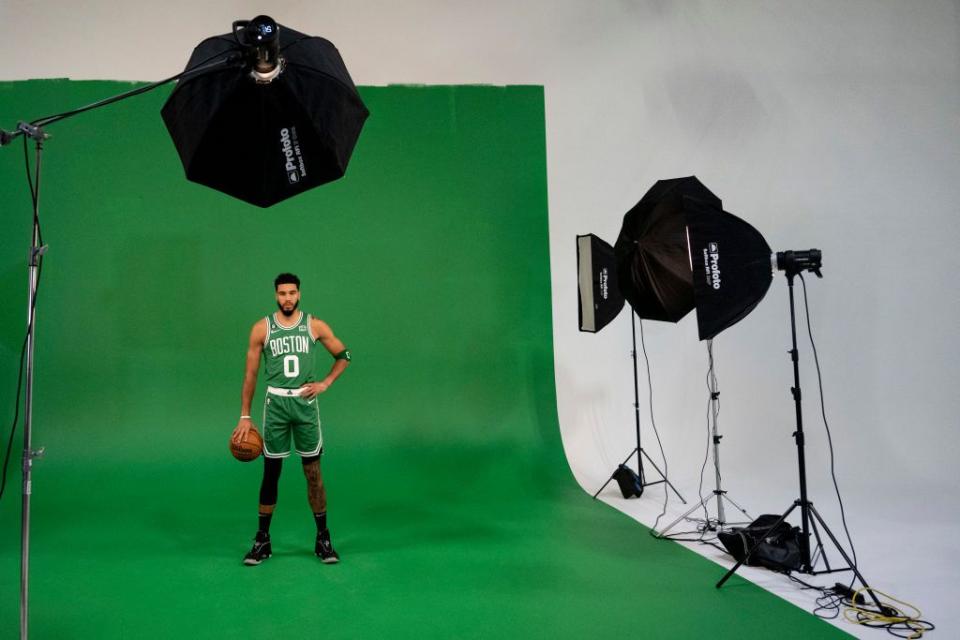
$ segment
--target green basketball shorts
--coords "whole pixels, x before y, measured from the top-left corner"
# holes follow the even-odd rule
[[[299,389],[287,389],[268,387],[264,402],[264,408],[262,426],[265,458],[285,458],[291,454],[291,438],[297,453],[301,456],[313,456],[322,453],[322,437],[317,398],[308,401],[299,397]]]

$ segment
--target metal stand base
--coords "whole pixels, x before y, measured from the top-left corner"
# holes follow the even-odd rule
[[[881,611],[885,609],[855,564],[840,544],[819,513],[810,502],[804,502],[798,499],[786,510],[780,518],[771,528],[775,528],[789,516],[799,506],[802,513],[806,513],[817,543],[814,554],[810,555],[807,541],[803,540],[801,546],[807,549],[807,556],[798,572],[808,575],[819,575],[842,572],[852,571],[869,594],[875,605]],[[846,567],[832,568],[826,555],[820,535],[819,527],[825,532],[846,563]],[[738,561],[721,579],[715,586],[719,589],[750,557],[759,546],[762,540],[756,543],[748,550],[743,559]],[[824,560],[826,570],[815,570],[815,565],[818,557]]]
[[[733,524],[747,524],[753,521],[752,517],[739,505],[726,495],[727,491],[715,490],[711,493],[717,497],[718,509],[718,518],[711,520],[708,512],[710,498],[707,496],[701,497],[700,501],[660,531],[654,531],[654,535],[659,538],[665,538],[670,530],[684,520],[699,521],[688,517],[702,507],[706,513],[706,517],[703,521],[707,531],[722,531]],[[727,502],[742,513],[748,520],[742,523],[731,523],[726,521],[723,509],[723,501]]]
[[[662,479],[657,481],[650,482],[646,482],[642,464],[638,459],[638,467],[641,472],[638,476],[640,479],[641,487],[649,486],[664,483],[675,493],[682,503],[687,504],[685,500],[645,451],[641,447],[639,451],[650,464],[655,469]],[[599,495],[614,478],[614,474],[611,474],[607,481],[592,495],[595,500]],[[638,451],[636,447],[631,453],[621,464],[625,465]]]
[[[635,432],[637,445],[627,457],[619,466],[623,466],[637,453],[637,476],[640,482],[641,492],[644,487],[656,484],[665,483],[671,488],[683,504],[687,503],[666,477],[665,473],[661,471],[642,447],[641,440],[639,410],[639,397],[638,372],[636,350],[636,313],[631,310],[632,346],[631,356],[633,365],[633,374],[635,398],[633,404],[635,419]],[[646,483],[643,465],[643,457],[655,468],[662,480]],[[606,486],[615,478],[616,470],[592,497],[596,499]],[[637,493],[635,497],[640,497]]]

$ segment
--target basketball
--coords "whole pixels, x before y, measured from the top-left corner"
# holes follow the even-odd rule
[[[229,441],[229,447],[232,454],[236,459],[244,462],[248,462],[257,459],[261,454],[263,445],[261,437],[255,427],[251,427],[243,440],[237,443],[231,438]]]

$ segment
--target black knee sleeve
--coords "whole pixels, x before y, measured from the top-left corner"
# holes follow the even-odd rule
[[[278,483],[282,467],[283,458],[270,458],[264,457],[264,470],[259,497],[259,503],[263,505],[275,505],[277,501],[278,489]]]
[[[307,465],[314,462],[318,461],[320,459],[320,455],[318,454],[313,456],[305,456],[301,458],[303,465]]]

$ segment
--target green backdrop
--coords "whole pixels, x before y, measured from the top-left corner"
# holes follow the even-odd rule
[[[263,211],[186,181],[158,114],[166,89],[51,126],[43,163],[41,213],[47,253],[38,309],[34,443],[48,452],[34,467],[31,626],[35,638],[303,637],[389,638],[588,637],[644,631],[652,637],[745,637],[833,635],[837,631],[738,578],[721,592],[711,586],[723,570],[675,545],[651,541],[643,527],[587,497],[571,479],[560,444],[553,378],[543,95],[541,87],[362,87],[371,114],[345,179]],[[301,275],[303,308],[326,320],[354,353],[354,364],[321,400],[331,530],[344,562],[324,567],[312,556],[313,528],[297,460],[286,461],[273,529],[274,557],[258,568],[240,566],[254,531],[260,463],[240,464],[227,454],[227,437],[236,423],[247,336],[252,323],[273,309],[272,277],[283,270]],[[24,323],[30,212],[21,148],[0,151],[0,250],[0,416],[6,438]],[[48,80],[0,84],[0,126],[64,110],[129,88],[124,83]],[[17,621],[20,477],[18,432],[0,515],[0,635],[12,637]]]

